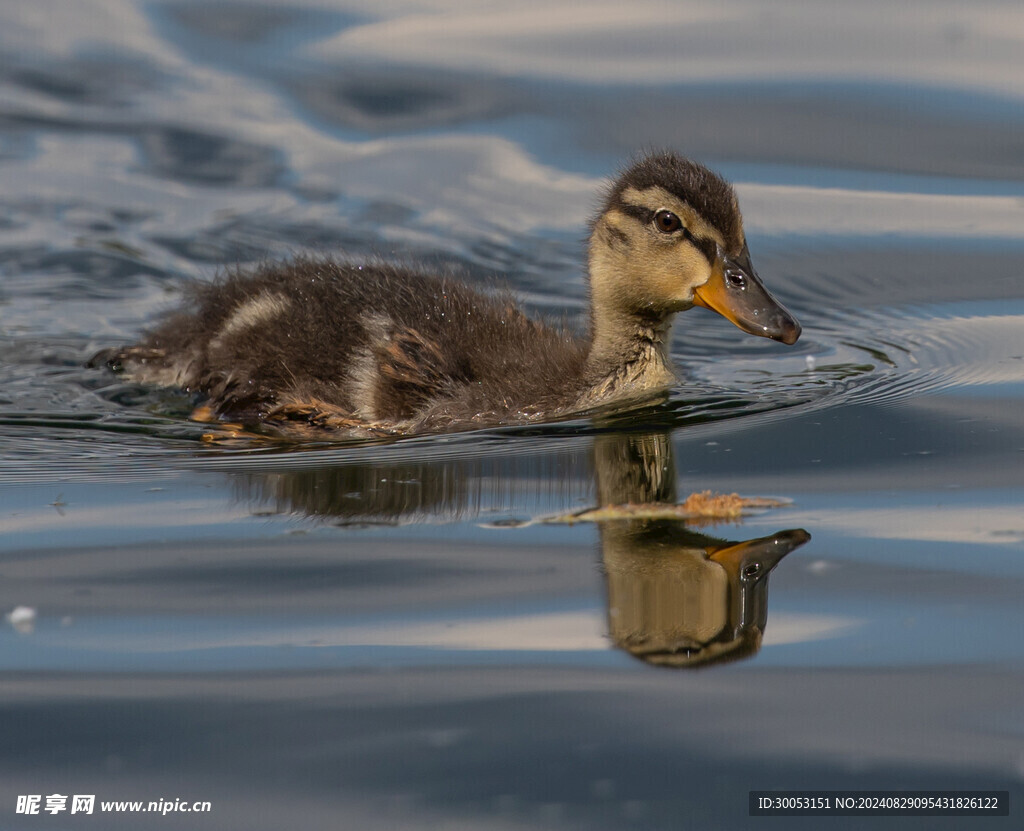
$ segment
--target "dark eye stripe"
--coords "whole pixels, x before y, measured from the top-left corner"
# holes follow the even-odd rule
[[[688,238],[693,245],[705,258],[712,265],[717,255],[718,245],[714,240],[707,238],[699,238],[689,235]]]
[[[653,221],[653,218],[656,212],[647,208],[630,204],[623,204],[618,206],[618,210],[625,215],[635,219],[642,224],[647,224]]]
[[[712,239],[694,236],[690,230],[684,225],[681,230],[683,237],[693,245],[705,258],[709,264],[713,263],[717,254],[718,244]],[[620,212],[635,219],[645,225],[653,223],[657,211],[643,207],[630,204],[623,204],[617,207]]]

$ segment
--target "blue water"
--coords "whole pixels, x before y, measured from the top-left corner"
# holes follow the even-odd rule
[[[747,792],[762,789],[982,789],[1010,791],[1009,818],[828,818],[829,827],[1019,827],[1024,795],[1024,288],[1024,183],[1021,12],[995,0],[962,9],[924,4],[485,4],[89,0],[0,8],[0,611],[1,827],[22,828],[790,828],[789,820],[747,817]],[[311,252],[414,261],[459,271],[469,282],[509,284],[531,311],[586,323],[583,238],[607,177],[645,147],[672,147],[716,168],[736,184],[756,269],[805,327],[794,348],[749,337],[700,309],[679,316],[671,349],[681,378],[667,402],[623,416],[378,442],[206,442],[186,394],[137,386],[83,364],[99,348],[132,342],[178,301],[187,279],[212,280],[218,268]],[[696,526],[655,520],[545,521],[609,503],[678,500],[703,489],[790,500],[738,522]],[[98,800],[210,800],[211,814],[17,814],[19,794],[95,794]],[[714,549],[799,528],[811,533],[745,595],[707,557]],[[740,618],[764,638],[701,668],[660,666],[644,649],[732,627]]]

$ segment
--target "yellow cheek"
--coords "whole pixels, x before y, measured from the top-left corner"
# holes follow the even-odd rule
[[[711,276],[710,266],[702,254],[684,241],[672,246],[652,245],[647,252],[644,286],[650,305],[674,311],[679,311],[690,307],[693,302],[693,290],[707,282]]]

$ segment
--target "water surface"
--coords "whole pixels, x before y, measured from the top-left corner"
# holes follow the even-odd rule
[[[1022,17],[1017,4],[772,4],[519,4],[166,2],[94,1],[11,6],[0,13],[0,608],[14,615],[0,632],[3,827],[188,828],[742,828],[788,822],[746,816],[750,789],[997,789],[1011,792],[1011,818],[974,820],[986,827],[1019,825],[1024,775],[1024,464],[1024,123]],[[681,377],[668,402],[621,417],[384,442],[206,443],[187,395],[132,385],[83,364],[96,349],[131,341],[176,302],[187,279],[212,279],[218,268],[307,252],[421,261],[482,284],[508,284],[532,311],[584,325],[583,235],[606,178],[641,147],[675,147],[735,181],[757,271],[805,327],[794,348],[749,337],[700,309],[679,317],[672,349]],[[644,517],[568,523],[537,521],[610,503],[674,502],[703,489],[792,500],[733,524],[695,525]],[[95,793],[99,799],[210,800],[211,815],[28,817],[14,813],[18,794]],[[743,582],[734,546],[755,539],[766,578]],[[880,827],[964,827],[964,820],[873,818]],[[666,642],[688,660],[654,660]],[[831,818],[836,827],[863,827],[864,819]]]

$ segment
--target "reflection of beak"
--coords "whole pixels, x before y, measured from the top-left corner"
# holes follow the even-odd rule
[[[733,633],[738,637],[743,630],[754,628],[763,633],[767,619],[767,576],[786,555],[809,540],[811,536],[801,528],[778,532],[770,536],[716,549],[709,549],[709,559],[720,564],[730,576],[730,619]]]
[[[801,528],[779,532],[773,535],[715,549],[708,549],[709,558],[723,566],[727,571],[736,575],[743,582],[758,582],[772,570],[780,561],[786,555],[809,540],[811,536]]]
[[[749,254],[745,246],[743,251],[736,259],[729,259],[720,249],[712,269],[712,275],[707,283],[694,290],[694,303],[717,312],[748,333],[777,340],[789,345],[794,344],[800,336],[801,327],[792,314],[769,293],[760,281],[750,262]]]

